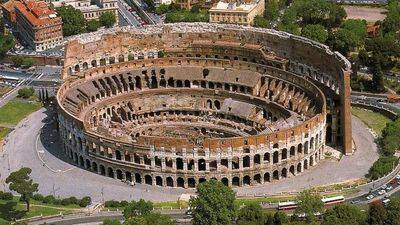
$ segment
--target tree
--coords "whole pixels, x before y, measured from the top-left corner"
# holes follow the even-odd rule
[[[140,201],[133,201],[128,204],[124,209],[123,214],[125,219],[128,219],[136,216],[149,214],[153,209],[153,205],[152,202],[143,200],[143,199],[138,200]]]
[[[318,213],[322,212],[324,204],[321,200],[321,196],[317,195],[319,194],[314,193],[313,194],[311,190],[307,190],[300,192],[296,198],[296,202],[298,203],[298,208],[296,208],[295,213],[296,215],[303,214],[304,214],[308,223],[314,223],[316,219],[316,218],[315,214]]]
[[[365,216],[360,210],[360,209],[355,206],[345,204],[343,205],[338,205],[332,208],[327,210],[324,214],[323,219],[321,225],[347,225],[351,224],[352,225],[364,225],[366,221],[366,217]]]
[[[289,221],[289,219],[286,213],[279,211],[277,211],[274,215],[274,220],[273,218],[274,225],[286,225]]]
[[[379,178],[384,176],[392,171],[396,165],[397,165],[398,161],[397,157],[393,156],[382,156],[376,161],[375,161],[371,168],[369,170],[367,177],[368,177],[373,180],[379,179]]]
[[[176,222],[166,215],[162,215],[158,213],[151,213],[134,217],[133,217],[125,221],[124,225],[176,225]]]
[[[25,87],[18,90],[18,97],[22,98],[27,99],[34,95],[34,91],[35,92],[33,88],[31,87]]]
[[[0,59],[4,57],[8,51],[14,47],[15,45],[15,41],[14,37],[10,34],[6,35],[0,35]]]
[[[352,50],[358,45],[358,39],[356,35],[352,32],[346,29],[344,29],[340,28],[332,34],[331,38],[331,44],[334,50],[336,50],[346,56]]]
[[[328,18],[325,22],[325,26],[329,28],[336,27],[340,25],[347,16],[347,14],[343,7],[344,6],[342,6],[338,4],[332,4],[331,2],[330,7]]]
[[[387,208],[387,216],[386,225],[400,225],[400,198],[398,197],[394,197],[396,198],[392,198]]]
[[[318,25],[306,25],[302,30],[302,36],[306,37],[313,40],[321,43],[325,43],[328,38],[328,31],[322,25],[316,24]]]
[[[353,32],[359,39],[363,41],[366,38],[367,34],[367,24],[366,20],[354,19],[348,19],[342,23],[341,28],[346,29]]]
[[[198,196],[195,198],[191,198],[189,202],[193,218],[193,225],[218,225],[222,224],[227,225],[231,225],[235,219],[236,215],[236,207],[234,203],[235,199],[235,194],[232,189],[226,186],[221,182],[214,180],[210,180],[210,181],[199,184],[197,188],[197,192]]]
[[[253,203],[248,205],[247,205],[242,208],[238,211],[237,222],[238,225],[245,224],[260,225],[264,225],[267,219],[267,217],[262,208],[259,204]]]
[[[279,1],[277,0],[267,0],[265,4],[265,18],[269,21],[276,21],[278,19],[279,15]]]
[[[57,13],[61,18],[63,23],[62,27],[64,36],[69,36],[79,34],[85,32],[85,25],[86,21],[83,14],[80,10],[76,9],[69,5],[67,6],[62,6],[57,9]]]
[[[105,219],[102,223],[101,225],[121,225],[121,222],[119,220],[115,219]]]
[[[253,21],[254,25],[252,26],[256,27],[265,28],[269,28],[269,21],[263,17],[258,15],[256,16],[255,17]]]
[[[113,26],[116,22],[116,17],[114,13],[112,12],[105,12],[101,14],[99,18],[99,21],[101,25],[106,27],[109,28]]]
[[[21,195],[21,200],[25,202],[27,206],[27,210],[29,213],[30,207],[30,198],[32,197],[33,193],[38,191],[38,184],[33,182],[33,181],[30,177],[30,175],[32,171],[30,168],[24,167],[16,171],[11,173],[6,179],[6,183],[9,184],[9,189],[13,191],[15,191]]]
[[[371,204],[369,209],[368,222],[369,225],[384,225],[384,224],[388,217],[387,212],[383,205],[381,204]]]
[[[97,20],[91,20],[87,22],[86,29],[88,32],[92,32],[97,31],[100,26],[100,22]]]

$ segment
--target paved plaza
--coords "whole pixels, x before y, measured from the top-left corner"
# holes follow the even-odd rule
[[[63,157],[58,141],[58,135],[54,118],[55,113],[53,108],[43,108],[24,119],[7,138],[4,151],[0,153],[0,172],[1,188],[6,189],[4,181],[10,172],[25,166],[32,168],[32,178],[40,184],[39,192],[46,195],[51,194],[64,197],[71,196],[81,197],[89,194],[96,201],[112,199],[123,200],[138,199],[142,198],[154,201],[175,201],[183,193],[193,193],[195,190],[178,188],[165,188],[139,184],[132,187],[115,179],[102,176],[76,167]],[[353,137],[357,150],[353,156],[344,156],[340,161],[334,160],[323,160],[316,166],[298,176],[263,185],[237,188],[239,195],[271,194],[308,188],[314,186],[322,185],[360,178],[364,176],[374,161],[378,159],[377,147],[371,134],[363,123],[357,118],[353,117]]]

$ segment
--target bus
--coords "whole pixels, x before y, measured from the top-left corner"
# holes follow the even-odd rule
[[[324,206],[327,206],[339,204],[344,202],[345,200],[344,196],[333,196],[335,197],[330,197],[321,199],[321,200],[324,204]],[[278,203],[278,210],[290,210],[295,209],[299,206],[298,205],[296,202],[292,201],[287,201],[289,202],[282,202]]]

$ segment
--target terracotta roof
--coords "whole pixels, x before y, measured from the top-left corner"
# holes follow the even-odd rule
[[[11,0],[7,1],[6,3],[2,4],[2,6],[5,10],[9,12],[13,12],[15,6],[15,2],[17,1]]]
[[[50,15],[54,14],[55,16],[56,12],[52,9],[51,9],[47,3],[40,1],[37,2],[33,0],[23,0],[19,1],[15,1],[15,7],[31,24],[35,26],[39,26],[53,23],[54,19],[55,18],[50,18]]]

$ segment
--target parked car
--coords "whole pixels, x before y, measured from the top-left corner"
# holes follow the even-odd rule
[[[365,198],[368,200],[374,199],[372,198],[376,197],[372,194],[369,195]]]
[[[386,194],[386,190],[384,189],[382,189],[379,191],[378,192],[379,195],[383,195]]]

